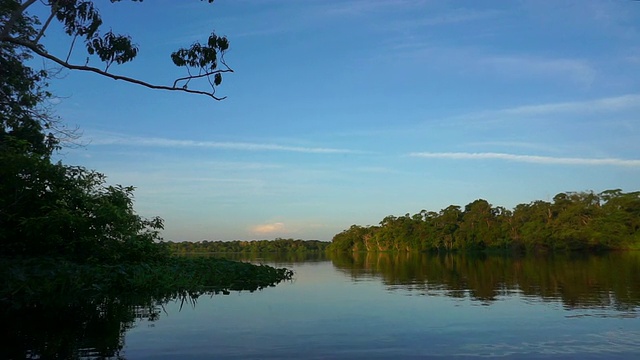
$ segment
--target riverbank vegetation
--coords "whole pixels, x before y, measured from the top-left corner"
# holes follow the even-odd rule
[[[325,241],[275,238],[275,240],[231,241],[222,241],[178,242],[169,242],[165,243],[172,252],[176,254],[209,253],[272,253],[295,252],[324,252],[331,243]]]
[[[591,192],[570,192],[557,194],[551,202],[538,200],[527,204],[520,204],[511,210],[499,206],[495,207],[481,198],[463,207],[452,205],[438,212],[423,210],[416,214],[400,216],[387,216],[376,226],[354,226],[334,236],[329,251],[456,251],[460,250],[541,251],[607,250],[640,249],[640,192],[626,192],[617,189],[604,191],[598,194]]]
[[[292,277],[292,271],[283,268],[277,269],[272,267],[222,259],[194,257],[170,257],[160,262],[110,263],[82,263],[61,258],[39,258],[5,259],[0,260],[0,276],[4,277],[0,290],[0,303],[5,309],[32,306],[46,300],[48,304],[56,303],[57,298],[61,305],[67,303],[72,299],[93,299],[97,301],[105,297],[135,297],[141,294],[149,298],[160,299],[189,296],[193,298],[205,293],[226,293],[232,290],[243,291],[253,291],[262,289]]]

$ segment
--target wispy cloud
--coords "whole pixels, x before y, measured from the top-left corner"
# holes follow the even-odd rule
[[[481,59],[481,63],[493,68],[497,71],[508,74],[513,77],[547,76],[556,76],[569,77],[574,81],[585,86],[590,86],[594,81],[596,77],[596,71],[587,61],[579,59],[547,58],[542,58],[526,56],[489,56]]]
[[[419,20],[409,20],[399,23],[404,27],[436,26],[443,25],[456,24],[464,22],[487,19],[499,16],[505,12],[498,10],[484,10],[462,9],[454,9],[454,10],[428,17],[424,17]]]
[[[475,122],[480,121],[496,122],[508,120],[526,119],[534,117],[564,116],[581,115],[606,114],[608,115],[636,109],[640,111],[640,94],[629,94],[619,96],[579,101],[548,103],[518,106],[516,107],[483,111],[455,116],[446,119],[446,122],[453,124],[457,121],[466,121],[471,120]]]
[[[527,142],[511,141],[486,141],[482,142],[471,142],[466,145],[476,147],[488,147],[519,148],[523,148],[537,150],[543,150],[548,151],[550,147],[548,144],[536,143]]]
[[[412,66],[427,67],[437,67],[443,70],[451,69],[470,76],[479,78],[490,77],[492,81],[496,80],[520,83],[524,79],[539,82],[551,82],[566,86],[589,88],[598,80],[598,72],[592,61],[582,58],[563,58],[517,53],[499,53],[491,52],[473,43],[455,46],[440,44],[432,39],[424,36],[418,32],[415,36],[409,36],[402,34],[389,45],[396,50],[390,53],[376,55],[380,58],[395,62],[401,61]],[[446,21],[444,17],[441,21]]]
[[[364,153],[361,151],[346,149],[318,147],[308,147],[294,146],[266,143],[234,142],[201,141],[187,140],[179,140],[163,138],[155,138],[137,137],[115,134],[99,134],[91,137],[91,145],[119,145],[174,148],[205,148],[227,150],[250,151],[273,151],[324,154],[351,154]]]
[[[610,97],[585,101],[565,102],[534,105],[524,106],[500,110],[493,112],[494,114],[515,115],[521,116],[534,115],[579,113],[608,112],[626,110],[632,108],[640,107],[640,94],[630,94],[622,96]]]
[[[494,160],[492,159],[529,163],[560,165],[590,165],[597,166],[602,165],[632,167],[640,167],[640,160],[632,159],[602,158],[582,158],[554,157],[530,155],[521,155],[502,153],[495,153],[491,152],[479,153],[455,152],[418,152],[408,154],[409,156],[414,157],[440,159],[465,160]]]
[[[363,0],[352,0],[350,1],[341,1],[331,4],[327,7],[325,12],[328,14],[345,15],[358,15],[375,12],[387,12],[391,10],[399,11],[400,10],[412,9],[421,6],[425,3],[424,1],[410,0],[379,0],[375,1]]]

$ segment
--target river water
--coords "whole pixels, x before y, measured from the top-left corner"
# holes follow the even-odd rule
[[[125,336],[122,355],[129,359],[172,358],[264,358],[352,359],[391,358],[481,358],[640,358],[640,254],[610,254],[602,256],[515,258],[412,255],[402,254],[357,254],[339,256],[329,260],[311,259],[294,261],[253,258],[252,261],[293,268],[296,273],[295,280],[255,293],[241,292],[228,295],[202,296],[195,303],[183,304],[179,301],[166,304],[158,321],[139,320]]]
[[[640,253],[612,253],[598,256],[546,256],[519,258],[494,256],[431,255],[421,254],[346,254],[329,258],[308,256],[268,257],[253,256],[244,260],[294,269],[295,280],[256,292],[233,292],[228,295],[202,295],[195,299],[173,300],[135,308],[135,316],[117,322],[120,327],[108,332],[114,339],[108,343],[98,335],[79,340],[80,355],[87,357],[109,355],[126,359],[393,359],[416,358],[618,359],[640,359]],[[102,330],[99,324],[87,327],[83,334]],[[102,325],[115,327],[113,320]]]

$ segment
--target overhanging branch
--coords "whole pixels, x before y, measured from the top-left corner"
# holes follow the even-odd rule
[[[0,42],[6,42],[25,47],[32,51],[36,54],[70,70],[76,70],[96,73],[103,76],[116,80],[120,80],[153,89],[184,92],[194,94],[204,95],[219,101],[227,97],[219,97],[215,96],[214,92],[209,92],[178,87],[174,86],[178,81],[193,79],[224,72],[234,72],[229,68],[199,75],[196,75],[178,79],[173,86],[156,85],[130,77],[113,74],[95,67],[71,64],[55,56],[50,54],[34,43],[22,39],[16,38],[4,34],[0,38]]]

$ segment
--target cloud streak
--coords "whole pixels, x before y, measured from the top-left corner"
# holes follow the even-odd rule
[[[527,119],[538,119],[553,118],[559,116],[567,117],[574,116],[593,116],[594,114],[611,116],[613,114],[624,114],[630,111],[635,111],[640,110],[640,94],[628,94],[618,96],[579,101],[532,104],[500,109],[481,111],[453,116],[445,119],[447,124],[459,126],[458,122],[463,122],[467,123],[472,121],[477,125],[479,121],[485,123],[491,123]]]
[[[565,102],[523,106],[495,111],[496,114],[525,116],[532,115],[561,114],[574,113],[582,113],[605,112],[620,111],[632,108],[640,107],[640,94],[629,94],[621,96],[604,98],[586,101]]]
[[[488,56],[481,59],[481,63],[494,69],[494,71],[506,73],[513,77],[538,77],[542,76],[547,77],[552,77],[567,76],[575,82],[589,87],[594,81],[596,77],[596,71],[587,61],[579,59],[553,58],[541,58],[522,56]]]
[[[292,146],[268,143],[230,142],[202,141],[184,140],[180,140],[161,138],[154,138],[134,137],[119,135],[108,134],[109,135],[95,135],[91,141],[91,145],[116,145],[137,146],[154,147],[177,148],[204,148],[226,150],[251,151],[272,151],[323,154],[362,154],[362,151],[346,149],[317,147],[308,147]]]
[[[559,157],[554,157],[531,155],[521,155],[502,153],[486,152],[482,153],[452,152],[418,152],[407,155],[413,157],[439,159],[464,160],[501,160],[517,162],[542,164],[557,165],[564,165],[611,166],[636,167],[640,167],[640,160],[632,159],[602,158],[581,158]]]
[[[462,8],[428,17],[417,20],[409,20],[401,22],[400,25],[405,29],[408,27],[435,26],[442,25],[459,24],[459,23],[486,19],[495,17],[503,14],[503,11],[495,10],[485,10],[481,11]]]

